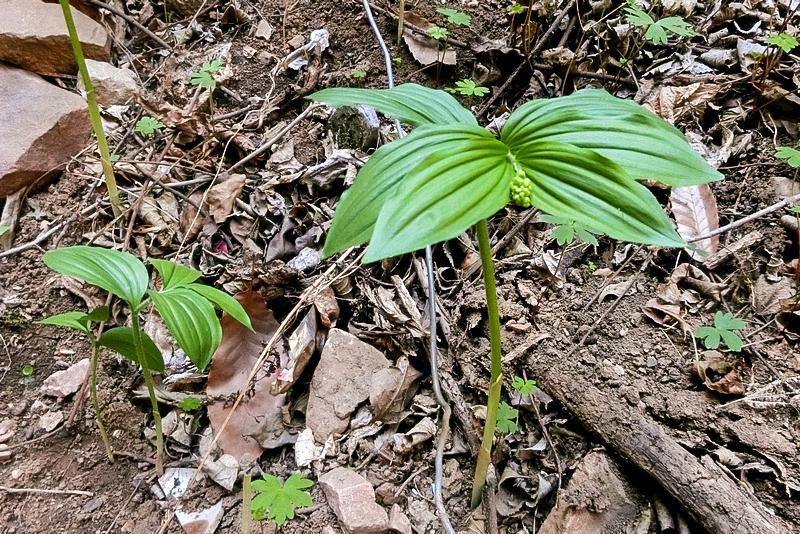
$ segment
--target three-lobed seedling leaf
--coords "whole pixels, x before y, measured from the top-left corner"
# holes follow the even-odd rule
[[[199,410],[202,406],[202,402],[200,398],[196,396],[188,396],[181,400],[177,405],[180,410],[187,413],[193,412]]]
[[[496,424],[498,431],[509,434],[515,433],[518,429],[518,425],[517,422],[519,413],[517,409],[514,408],[503,400],[498,406],[497,413],[497,420]]]
[[[704,346],[709,349],[715,349],[719,348],[721,341],[724,341],[727,347],[734,352],[739,352],[743,346],[742,340],[734,331],[741,330],[746,327],[746,322],[742,319],[735,317],[732,313],[717,311],[714,316],[714,322],[713,326],[702,326],[696,329],[695,335],[703,339]]]
[[[452,8],[437,8],[437,12],[445,16],[448,22],[455,25],[469,27],[471,24],[471,19],[470,15]]]
[[[800,45],[800,43],[796,37],[785,32],[778,33],[773,33],[767,36],[765,40],[767,44],[775,46],[781,49],[785,53],[790,53],[795,48]]]
[[[449,88],[446,90],[451,93],[457,93],[463,96],[471,96],[482,97],[489,93],[489,89],[487,87],[479,86],[471,79],[463,79],[455,82],[455,87]]]
[[[220,59],[215,59],[209,62],[205,62],[196,70],[190,74],[190,82],[192,85],[199,86],[204,89],[208,89],[212,90],[216,88],[217,82],[212,75],[222,70],[223,64]]]
[[[584,226],[573,220],[567,218],[550,215],[542,215],[538,217],[540,221],[556,225],[552,235],[560,247],[573,242],[576,236],[582,241],[593,246],[598,246],[598,242],[594,234]]]
[[[536,381],[532,379],[522,378],[524,377],[515,376],[512,382],[512,388],[518,392],[522,395],[530,395],[540,390],[539,389]]]
[[[626,20],[635,27],[646,28],[645,38],[655,44],[667,44],[668,38],[667,32],[684,37],[692,37],[698,35],[693,29],[691,25],[681,17],[675,16],[665,17],[657,20],[629,0],[628,6],[625,8]]]
[[[288,520],[294,518],[296,508],[312,506],[313,502],[310,494],[304,490],[313,486],[313,482],[305,477],[300,473],[295,472],[282,483],[276,476],[269,474],[263,475],[263,480],[252,480],[251,487],[256,494],[252,499],[250,506],[254,518],[261,521],[265,516],[275,521],[278,526],[282,525]]]
[[[800,152],[797,148],[789,147],[781,146],[783,147],[778,147],[775,153],[775,157],[786,161],[789,166],[793,168],[800,168]]]
[[[137,122],[134,129],[136,132],[146,136],[151,136],[157,134],[165,125],[156,118],[149,116],[142,116]]]

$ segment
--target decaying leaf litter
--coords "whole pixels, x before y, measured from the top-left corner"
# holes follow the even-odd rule
[[[335,471],[311,490],[314,504],[281,527],[285,531],[343,527],[353,518],[336,505],[337,481],[351,482],[375,521],[401,531],[439,531],[430,488],[438,417],[426,366],[427,294],[423,264],[406,258],[360,267],[355,253],[324,263],[319,254],[337,200],[376,144],[393,138],[390,122],[359,114],[334,120],[330,109],[311,107],[302,98],[325,86],[384,86],[384,68],[358,2],[284,5],[127,2],[121,9],[173,47],[168,50],[119,17],[103,17],[120,37],[113,61],[139,74],[141,95],[126,109],[104,110],[126,202],[137,207],[128,245],[140,257],[169,257],[202,270],[205,280],[245,299],[264,301],[262,338],[231,355],[255,362],[265,342],[272,345],[235,411],[237,387],[198,374],[172,346],[160,346],[168,365],[159,393],[165,420],[175,421],[167,441],[171,474],[153,493],[151,425],[132,366],[109,356],[103,359],[100,386],[111,439],[124,456],[109,466],[80,391],[47,397],[39,387],[46,378],[89,355],[84,342],[32,323],[49,314],[99,300],[91,289],[55,278],[40,265],[42,252],[61,244],[120,245],[128,228],[114,226],[97,187],[100,165],[91,149],[73,160],[61,180],[31,188],[17,216],[14,198],[6,201],[2,225],[13,227],[12,253],[3,255],[0,306],[3,403],[0,433],[3,488],[63,490],[51,495],[3,490],[4,522],[24,531],[158,531],[177,505],[177,521],[219,520],[218,532],[238,532],[242,502],[240,472],[276,474],[283,481],[298,469],[316,481]],[[436,247],[442,386],[453,407],[452,438],[446,447],[444,497],[453,524],[462,531],[597,531],[605,524],[639,525],[654,532],[701,531],[711,520],[650,481],[624,461],[638,461],[580,411],[582,405],[607,406],[648,419],[710,472],[734,481],[755,506],[765,506],[791,530],[799,524],[797,442],[798,312],[796,308],[798,240],[796,215],[782,208],[682,252],[651,251],[601,238],[598,248],[579,241],[559,246],[556,226],[510,207],[492,220],[506,358],[504,400],[518,412],[517,430],[499,437],[489,509],[468,510],[469,476],[488,378],[485,304],[471,234]],[[568,94],[588,84],[643,103],[682,130],[693,147],[727,177],[706,190],[652,189],[671,210],[682,237],[691,241],[797,194],[790,150],[797,141],[797,53],[768,43],[770,34],[797,35],[797,5],[788,2],[700,5],[688,1],[636,5],[653,23],[616,2],[567,2],[563,18],[556,6],[537,4],[516,14],[513,4],[447,5],[472,17],[469,27],[452,24],[433,2],[405,6],[418,19],[406,28],[398,47],[395,3],[375,3],[377,21],[393,52],[397,79],[446,89],[465,79],[492,90],[489,96],[458,96],[478,113],[492,97],[485,119],[499,119],[526,99]],[[746,321],[739,352],[726,344],[709,348],[696,330],[714,326],[717,311]],[[249,428],[238,444],[211,444],[221,415]],[[190,83],[193,72],[217,58],[223,61],[213,89]],[[538,379],[541,390],[524,396],[511,387],[514,376]],[[143,115],[165,125],[151,136],[132,131]],[[666,44],[651,26],[672,16],[688,22],[695,36],[673,20],[665,23]],[[190,477],[196,478],[179,503],[158,496],[170,494]],[[256,465],[244,459],[246,442],[265,450]],[[438,42],[418,31],[430,24],[448,30]],[[415,45],[436,53],[423,70]],[[598,514],[591,492],[605,496],[608,514]],[[63,225],[32,247],[26,245],[63,221]],[[204,407],[193,411],[186,398],[200,398]],[[579,398],[558,398],[561,391],[578,391]],[[41,505],[64,513],[41,516]],[[162,528],[177,532],[183,528],[174,520]],[[579,516],[594,522],[581,530]],[[275,529],[266,521],[252,528]]]

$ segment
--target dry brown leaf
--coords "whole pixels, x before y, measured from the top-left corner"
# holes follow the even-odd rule
[[[232,212],[236,200],[239,196],[245,184],[246,175],[242,174],[219,175],[217,183],[209,189],[203,209],[203,213],[198,216],[196,206],[187,203],[181,217],[181,228],[185,235],[187,240],[191,240],[207,224],[212,223],[216,225],[223,223]],[[189,198],[198,206],[203,198],[203,192],[195,192]]]
[[[753,288],[752,295],[752,305],[755,312],[760,315],[770,315],[780,312],[782,308],[781,302],[791,298],[795,293],[793,289],[791,280],[785,277],[776,283],[770,283],[765,275],[760,275]]]
[[[327,328],[331,328],[335,326],[340,313],[340,309],[336,299],[335,291],[329,287],[318,293],[314,300],[314,305],[319,315],[320,322]]]
[[[727,361],[723,355],[716,351],[711,350],[702,353],[701,358],[694,363],[693,369],[695,373],[703,382],[708,389],[729,395],[745,395],[746,389],[741,378],[741,373],[740,366]]]
[[[223,335],[221,344],[215,353],[210,366],[207,388],[208,403],[208,416],[215,436],[230,412],[233,402],[242,389],[246,389],[246,395],[230,419],[225,430],[219,437],[218,444],[224,453],[233,455],[241,463],[248,463],[258,458],[265,448],[252,436],[254,431],[264,426],[266,420],[282,424],[282,408],[285,403],[285,395],[272,395],[271,388],[276,379],[262,370],[256,376],[253,384],[246,384],[247,376],[257,360],[265,344],[272,338],[279,326],[263,297],[253,291],[235,296],[250,316],[254,332],[248,329],[227,315],[222,318]]]
[[[698,82],[687,86],[659,86],[652,91],[643,104],[657,114],[669,122],[673,123],[687,112],[698,110],[701,114],[707,103],[713,100],[722,88],[716,84]]]
[[[403,38],[411,53],[416,60],[424,66],[431,65],[440,62],[446,65],[456,65],[456,50],[452,47],[440,48],[440,42],[426,35],[421,35],[414,32],[406,25],[403,32]],[[406,21],[424,30],[427,30],[435,25],[426,19],[414,13],[408,12],[405,15]]]
[[[719,221],[716,200],[708,184],[701,184],[692,186],[673,188],[670,195],[672,212],[676,220],[678,232],[685,240],[689,241],[713,231],[719,228]],[[716,236],[693,243],[706,254],[694,250],[689,250],[689,256],[698,261],[716,252],[719,247],[719,237]]]

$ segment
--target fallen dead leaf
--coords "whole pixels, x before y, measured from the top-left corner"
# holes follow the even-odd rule
[[[203,212],[198,216],[197,208],[188,202],[181,217],[181,228],[186,236],[186,240],[192,240],[205,225],[211,223],[218,225],[225,221],[231,214],[236,201],[244,187],[246,175],[242,174],[233,174],[229,175],[220,175],[217,183],[209,189],[203,208]],[[192,194],[190,198],[194,204],[200,205],[203,198],[203,193],[199,191]]]
[[[424,36],[416,33],[406,26],[403,32],[403,39],[415,59],[424,66],[431,65],[435,63],[440,62],[446,65],[456,65],[456,52],[453,47],[441,48],[440,42],[426,35]],[[424,18],[414,13],[406,12],[405,17],[406,21],[425,30],[427,30],[434,25]]]
[[[678,232],[685,240],[689,241],[706,234],[719,228],[719,220],[716,200],[710,187],[706,184],[673,188],[670,195],[672,213],[676,220]],[[716,236],[693,243],[699,250],[687,250],[692,259],[699,261],[717,252],[719,247],[719,237]]]
[[[740,366],[730,362],[720,353],[716,351],[710,350],[702,353],[700,359],[694,363],[693,368],[694,372],[703,382],[708,389],[727,395],[744,395],[746,390],[742,382]]]

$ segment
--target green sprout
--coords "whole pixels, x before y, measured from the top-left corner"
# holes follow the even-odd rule
[[[90,246],[74,246],[47,251],[42,260],[50,269],[63,275],[72,277],[99,288],[121,299],[129,309],[130,326],[116,326],[96,335],[93,324],[109,320],[108,308],[102,307],[88,313],[73,311],[45,318],[41,323],[75,329],[85,334],[93,347],[90,380],[98,425],[104,435],[96,394],[96,372],[99,347],[106,347],[141,366],[144,381],[147,388],[156,430],[156,471],[163,475],[163,459],[164,445],[160,414],[152,371],[164,373],[164,363],[162,354],[148,334],[141,327],[140,317],[153,307],[188,358],[201,372],[207,367],[222,338],[222,330],[214,308],[220,309],[245,326],[252,329],[249,317],[237,300],[222,291],[196,282],[203,275],[199,271],[164,260],[151,259],[150,262],[162,279],[161,290],[149,288],[150,276],[144,263],[130,253]],[[109,459],[113,461],[110,444],[104,436]]]
[[[678,36],[687,37],[692,37],[698,35],[693,29],[691,25],[681,17],[675,16],[667,17],[656,20],[649,14],[635,5],[632,0],[629,0],[628,5],[625,9],[626,19],[629,23],[638,28],[647,28],[644,38],[655,44],[667,44],[668,38],[668,32]]]
[[[190,83],[195,86],[199,86],[204,89],[208,89],[213,91],[218,84],[212,75],[222,70],[223,65],[222,61],[218,59],[215,59],[209,62],[205,62],[196,70],[190,74]]]
[[[434,25],[430,27],[427,31],[428,35],[432,38],[440,41],[446,39],[449,35],[448,29],[443,27]]]
[[[489,93],[489,89],[485,87],[476,85],[474,81],[470,79],[455,81],[455,87],[449,88],[447,90],[448,92],[461,94],[463,96],[471,96],[482,97]]]
[[[365,79],[367,74],[364,70],[358,69],[352,69],[351,73],[351,77],[354,79],[359,80],[363,80]]]
[[[800,44],[795,36],[784,32],[772,33],[764,40],[767,44],[775,46],[781,49],[785,53],[789,53]]]
[[[722,340],[730,350],[736,352],[741,351],[743,344],[742,339],[733,331],[745,329],[747,323],[739,318],[734,317],[733,313],[717,311],[714,316],[714,322],[713,326],[702,326],[696,329],[695,335],[703,339],[703,343],[707,349],[718,349]]]
[[[518,431],[518,417],[519,413],[517,409],[514,408],[504,401],[501,401],[498,407],[496,417],[496,427],[498,431],[508,434],[512,434]]]
[[[283,484],[276,476],[269,474],[264,474],[262,480],[255,480],[251,482],[251,488],[257,494],[251,499],[250,507],[253,517],[257,520],[263,519],[265,514],[279,526],[283,525],[288,520],[294,518],[296,507],[311,507],[313,502],[310,494],[304,490],[313,486],[313,482],[305,477],[300,473],[293,473]]]
[[[576,236],[582,241],[593,246],[598,246],[598,242],[593,232],[589,230],[584,226],[577,222],[568,218],[550,215],[541,215],[539,218],[540,221],[556,225],[556,227],[553,231],[553,236],[560,247],[573,242]]]
[[[135,126],[135,131],[145,136],[152,136],[161,132],[160,131],[165,125],[157,119],[153,117],[145,115],[138,120]]]
[[[409,135],[380,147],[359,171],[353,184],[338,202],[321,254],[326,258],[357,245],[368,244],[362,260],[368,263],[399,256],[458,237],[474,227],[482,266],[490,344],[490,372],[483,437],[476,461],[471,501],[473,508],[480,504],[489,467],[502,394],[502,354],[500,318],[488,219],[516,198],[548,214],[570,221],[575,232],[578,225],[620,240],[666,247],[686,247],[654,195],[639,180],[653,178],[674,187],[706,183],[723,177],[689,146],[680,131],[644,107],[597,89],[584,89],[567,96],[526,102],[512,113],[497,135],[479,125],[472,113],[447,92],[404,83],[391,89],[331,88],[316,92],[308,98],[335,107],[364,104],[415,128]]]
[[[202,401],[199,397],[195,396],[188,396],[180,401],[177,405],[178,409],[184,412],[188,413],[193,412],[199,410],[202,406]]]
[[[518,15],[524,13],[525,9],[525,7],[521,4],[517,2],[514,2],[514,3],[508,6],[507,9],[508,14],[513,15]]]
[[[437,12],[443,15],[447,18],[448,23],[460,26],[470,27],[471,23],[471,17],[467,14],[457,10],[450,8],[438,8]]]
[[[2,236],[7,233],[11,230],[11,226],[9,225],[0,225],[0,236]]]
[[[800,152],[797,148],[787,147],[778,147],[775,153],[775,157],[782,160],[785,160],[790,167],[795,168],[800,168]]]
[[[21,377],[20,382],[21,384],[26,385],[32,382],[35,372],[35,368],[29,364],[25,364],[20,370]]]
[[[539,389],[536,381],[531,379],[515,376],[512,382],[512,388],[518,392],[522,395],[530,395],[540,390]]]

